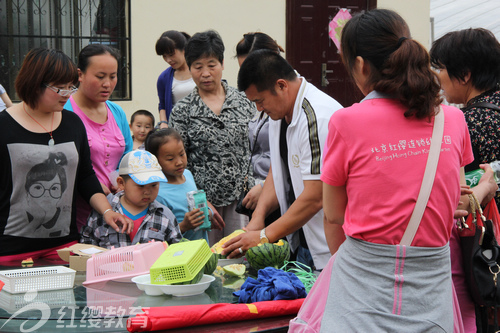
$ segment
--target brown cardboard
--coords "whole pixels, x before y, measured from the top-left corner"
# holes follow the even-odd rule
[[[93,248],[103,251],[99,253],[102,253],[108,250],[107,249],[93,245],[87,244],[75,244],[69,247],[57,250],[59,257],[63,260],[69,263],[69,267],[77,271],[86,271],[86,263],[88,259],[92,257],[92,254],[88,254],[81,251],[81,250]]]

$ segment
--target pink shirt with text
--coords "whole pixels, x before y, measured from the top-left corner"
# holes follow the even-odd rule
[[[404,118],[404,107],[395,99],[385,99],[379,98],[367,100],[336,112],[330,120],[323,165],[322,181],[333,186],[346,186],[348,200],[343,227],[346,235],[374,243],[387,244],[399,244],[410,218],[420,189],[428,154],[433,125],[428,119]],[[444,133],[439,161],[432,191],[420,225],[412,245],[416,246],[433,247],[445,245],[449,241],[453,220],[453,214],[458,204],[460,196],[460,168],[473,160],[469,133],[462,112],[457,108],[442,105],[445,116]]]

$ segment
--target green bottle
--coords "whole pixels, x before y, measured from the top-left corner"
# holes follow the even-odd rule
[[[465,173],[466,182],[467,186],[468,184],[471,188],[477,185],[481,177],[484,173],[484,170],[480,169],[475,170],[471,171]],[[500,184],[500,161],[495,161],[490,163],[490,165],[494,172],[494,177],[497,184]]]

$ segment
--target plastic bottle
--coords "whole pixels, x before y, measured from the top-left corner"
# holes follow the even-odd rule
[[[466,182],[467,186],[468,184],[471,188],[477,185],[481,177],[484,173],[484,170],[480,169],[475,170],[471,171],[465,173]],[[495,161],[490,163],[490,165],[494,172],[494,177],[497,184],[500,184],[500,161]]]

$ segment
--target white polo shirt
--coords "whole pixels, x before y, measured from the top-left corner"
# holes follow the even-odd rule
[[[299,77],[302,81],[294,107],[292,120],[287,129],[286,137],[287,141],[289,173],[296,199],[298,198],[304,189],[304,180],[320,180],[324,144],[326,140],[328,131],[328,125],[331,115],[337,110],[343,108],[338,102],[309,83],[304,77]],[[331,256],[326,240],[323,223],[323,211],[321,208],[303,227],[303,231],[316,268],[323,269]],[[269,130],[271,162],[274,184],[282,215],[287,211],[290,205],[287,201],[285,186],[286,180],[282,171],[284,167],[280,155],[280,136],[281,120],[276,121],[270,120]],[[286,236],[293,250],[298,247],[298,239],[291,234]]]

